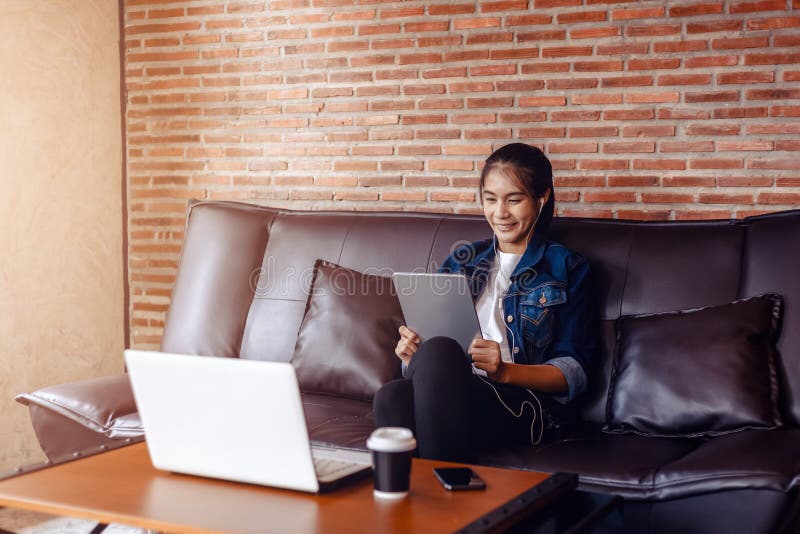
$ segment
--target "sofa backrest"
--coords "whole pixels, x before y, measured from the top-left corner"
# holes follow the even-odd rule
[[[394,271],[407,271],[423,268],[431,270],[437,260],[433,251],[443,250],[445,257],[449,249],[452,231],[456,229],[467,238],[479,239],[486,236],[486,228],[470,217],[448,221],[448,231],[442,232],[440,227],[443,220],[440,216],[397,214],[305,213],[280,215],[273,223],[262,266],[262,276],[248,316],[241,347],[241,358],[285,361],[291,357],[295,343],[294,333],[298,331],[303,315],[314,263],[316,259],[323,259],[353,269],[388,274]]]
[[[304,309],[314,261],[321,258],[350,268],[385,273],[418,269],[435,270],[456,243],[489,237],[492,233],[482,217],[413,213],[375,213],[282,211],[232,202],[201,202],[190,205],[180,265],[162,342],[162,350],[275,361],[290,360]],[[800,301],[800,284],[796,275],[800,270],[800,211],[735,221],[687,222],[646,222],[569,218],[555,218],[551,237],[590,259],[598,283],[602,344],[597,370],[592,371],[590,392],[584,398],[583,415],[589,422],[602,423],[615,342],[614,321],[622,314],[650,313],[713,305],[769,291],[781,293],[787,302],[784,332],[780,343],[786,406],[795,422],[800,420],[800,389],[800,319],[790,306]]]
[[[227,202],[193,202],[189,204],[184,241],[161,344],[162,351],[169,352],[234,357],[238,356],[247,313],[253,301],[253,289],[269,234],[269,228],[278,212],[251,205]]]
[[[746,244],[742,261],[743,265],[740,286],[740,296],[745,297],[770,292],[778,293],[784,297],[783,329],[779,341],[781,390],[786,414],[796,425],[800,424],[800,209],[755,217],[747,220]]]
[[[647,223],[628,221],[573,219],[558,219],[553,228],[552,238],[579,252],[588,258],[598,279],[597,284],[601,292],[601,355],[584,404],[584,418],[597,424],[603,421],[615,344],[614,322],[621,315],[660,312],[726,303],[737,298],[743,230],[742,226],[729,222],[687,222]]]

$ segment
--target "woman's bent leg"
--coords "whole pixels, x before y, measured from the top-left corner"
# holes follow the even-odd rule
[[[415,431],[413,385],[411,380],[405,379],[398,379],[387,383],[377,390],[373,399],[373,409],[376,427],[393,426],[405,427]]]
[[[498,446],[522,445],[530,442],[533,406],[522,407],[522,400],[533,400],[521,389],[494,384],[473,374],[469,359],[457,342],[448,338],[434,338],[423,343],[411,361],[406,379],[389,382],[377,391],[373,401],[376,426],[402,426],[412,429],[417,437],[419,457],[445,460],[471,462],[481,450]],[[538,434],[540,421],[536,421],[534,431]],[[499,402],[498,395],[504,400]]]
[[[479,425],[476,421],[472,394],[475,379],[468,359],[463,350],[457,342],[449,338],[437,337],[424,342],[412,359],[408,374],[413,384],[414,412],[420,457],[469,462],[478,450]]]

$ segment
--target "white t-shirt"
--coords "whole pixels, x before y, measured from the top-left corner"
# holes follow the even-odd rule
[[[476,310],[484,339],[488,339],[498,342],[501,353],[501,357],[504,362],[513,362],[508,343],[508,331],[505,324],[502,306],[503,297],[511,283],[510,277],[523,254],[504,253],[498,250],[495,264],[492,268],[487,285],[477,301]]]

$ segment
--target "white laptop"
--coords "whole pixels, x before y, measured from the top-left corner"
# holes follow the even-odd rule
[[[219,357],[192,356],[131,350],[125,350],[125,359],[152,463],[156,469],[310,492],[326,491],[371,473],[370,453],[329,447],[311,447],[307,431],[298,384],[293,367],[288,363],[254,361]]]

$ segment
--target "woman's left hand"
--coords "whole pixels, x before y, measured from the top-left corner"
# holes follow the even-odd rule
[[[497,382],[501,381],[504,364],[501,357],[500,346],[496,341],[477,338],[472,341],[468,351],[472,358],[473,362],[476,367],[485,371],[490,379]]]

